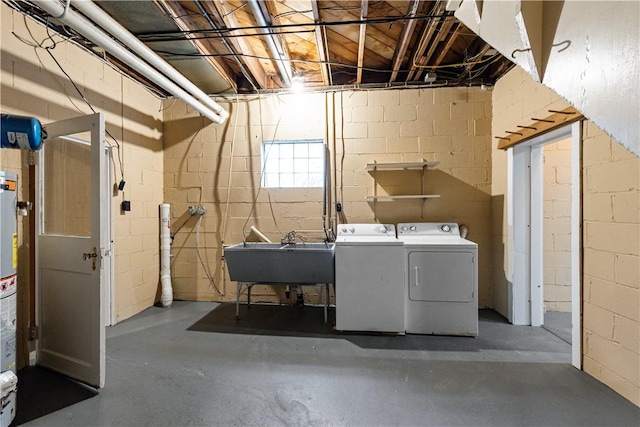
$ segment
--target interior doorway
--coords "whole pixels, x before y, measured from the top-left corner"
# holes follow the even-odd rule
[[[561,339],[570,344],[572,340],[571,329],[571,201],[572,194],[571,189],[571,137],[563,139],[543,145],[543,220],[542,224],[543,274],[543,313],[542,326]]]
[[[570,310],[571,328],[572,364],[581,369],[581,171],[581,123],[577,122],[536,137],[508,150],[508,216],[509,232],[508,241],[510,258],[511,284],[509,295],[509,320],[516,325],[544,326],[545,322],[545,309]],[[545,164],[545,147],[558,144],[569,151],[569,164],[553,167],[553,163],[561,163],[558,158]],[[562,186],[552,186],[557,180],[556,175],[560,170]],[[545,198],[558,201],[545,203]],[[557,157],[565,157],[565,152]],[[553,192],[562,193],[561,197]]]

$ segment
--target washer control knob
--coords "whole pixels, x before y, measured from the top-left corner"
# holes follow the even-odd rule
[[[440,227],[443,232],[451,232],[451,228],[450,225],[446,224],[445,224]]]
[[[401,227],[401,230],[406,232],[408,229],[406,225],[405,225]]]
[[[355,227],[350,227],[349,230],[349,232],[354,233],[355,233]]]
[[[347,229],[348,228],[344,227],[340,229],[341,233],[347,233]]]
[[[376,231],[380,233],[386,233],[387,231],[386,227],[383,225],[381,225],[377,227]]]
[[[409,228],[410,231],[417,231],[417,227],[415,225],[411,225]]]

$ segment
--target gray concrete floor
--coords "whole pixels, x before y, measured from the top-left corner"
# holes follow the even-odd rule
[[[492,311],[482,309],[479,338],[420,336],[383,336],[336,333],[322,323],[321,307],[243,306],[239,322],[234,319],[234,305],[197,302],[176,302],[170,310],[154,307],[108,330],[106,387],[97,395],[84,396],[26,424],[52,426],[123,425],[127,426],[246,425],[342,426],[435,425],[441,426],[582,425],[640,425],[640,409],[588,375],[570,366],[570,345],[544,329],[510,325]],[[50,389],[49,399],[56,400],[64,394]]]
[[[572,339],[572,312],[557,312],[549,311],[544,314],[544,323],[543,327],[550,332],[571,345]]]

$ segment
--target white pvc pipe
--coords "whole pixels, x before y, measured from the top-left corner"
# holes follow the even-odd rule
[[[228,111],[224,109],[199,88],[143,43],[94,3],[89,0],[73,0],[72,3],[75,8],[79,10],[86,16],[100,26],[111,35],[115,37],[126,46],[168,77],[188,91],[225,120],[229,115]]]
[[[283,83],[287,86],[291,86],[290,72],[285,65],[281,55],[276,44],[275,36],[267,28],[263,28],[259,30],[265,35],[265,39],[272,55],[275,59],[276,64],[280,72]],[[258,24],[262,27],[267,27],[268,26],[257,0],[248,0]]]
[[[178,98],[214,122],[219,124],[223,123],[228,114],[225,110],[224,116],[216,113],[213,109],[206,106],[165,76],[138,57],[129,51],[98,27],[76,12],[68,10],[65,16],[58,18],[61,22],[71,27],[86,38],[116,57]],[[61,16],[64,11],[64,6],[55,0],[35,0],[31,2],[53,16]]]
[[[160,205],[160,214],[161,218],[160,225],[160,249],[161,267],[160,271],[161,293],[161,298],[162,306],[166,308],[171,306],[173,301],[173,296],[171,280],[170,261],[170,249],[171,245],[170,224],[170,204],[164,203]]]

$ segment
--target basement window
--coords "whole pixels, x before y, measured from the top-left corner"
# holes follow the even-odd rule
[[[306,188],[323,186],[325,166],[325,148],[323,140],[280,140],[276,141],[264,141],[262,145],[262,186],[266,188]]]

